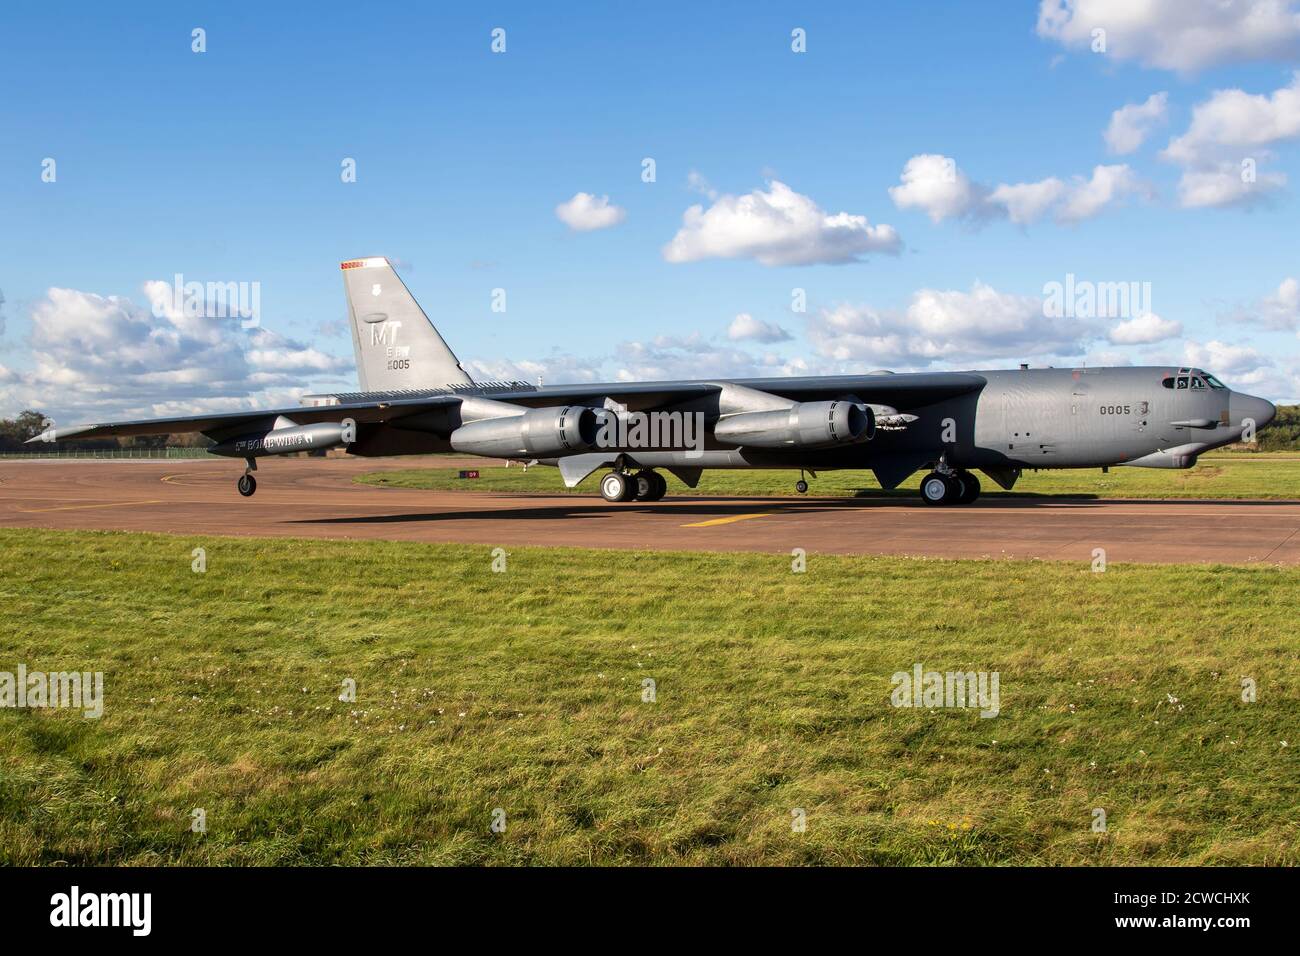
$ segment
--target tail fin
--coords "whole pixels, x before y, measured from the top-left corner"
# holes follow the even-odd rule
[[[384,257],[372,257],[341,262],[360,385],[363,391],[438,388],[451,385],[472,384],[472,379],[461,367],[459,361]]]

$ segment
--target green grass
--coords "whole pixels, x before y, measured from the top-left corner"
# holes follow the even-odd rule
[[[497,574],[488,547],[0,530],[0,668],[104,670],[105,714],[97,722],[67,710],[0,710],[0,864],[154,864],[654,863],[1081,864],[1300,864],[1300,790],[1296,762],[1300,666],[1295,635],[1300,572],[1274,567],[1111,566],[1104,574],[1071,564],[810,556],[806,574],[792,573],[789,556],[514,550]],[[918,662],[934,670],[999,670],[1002,715],[891,708],[889,676]],[[190,811],[206,809],[207,834],[189,832]],[[1107,810],[1108,833],[1090,832],[1093,807]],[[1241,702],[1240,680],[1258,681],[1258,702]],[[347,677],[358,683],[355,705],[336,699]],[[193,547],[206,548],[207,573],[191,571]],[[792,809],[807,810],[807,832],[791,832]],[[644,678],[657,681],[657,702],[641,701]],[[488,829],[496,807],[506,810],[506,832]]]
[[[1104,475],[1099,469],[1025,472],[1010,493],[1002,491],[990,478],[980,476],[984,495],[1051,495],[1102,498],[1253,498],[1300,499],[1300,455],[1234,453],[1230,452],[1202,458],[1196,467],[1186,470],[1114,468]],[[374,472],[358,476],[356,480],[370,485],[440,490],[592,495],[596,493],[599,480],[607,469],[601,469],[570,491],[564,487],[557,469],[543,466],[529,467],[479,466],[480,479],[459,479],[457,468],[440,467]],[[732,495],[753,496],[794,495],[798,471],[713,471],[706,471],[697,489],[691,489],[664,471],[669,483],[669,495]],[[894,495],[916,496],[923,473],[917,473],[893,492],[884,492],[869,471],[820,472],[818,478],[810,478],[810,494],[845,496]]]

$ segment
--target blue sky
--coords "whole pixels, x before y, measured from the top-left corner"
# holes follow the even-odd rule
[[[1,291],[0,415],[35,405],[67,420],[293,402],[297,394],[353,384],[339,260],[387,254],[460,357],[479,375],[561,380],[985,367],[1015,363],[1203,363],[1232,383],[1282,401],[1300,397],[1297,211],[1300,13],[1291,2],[1267,30],[1252,29],[1246,0],[1237,11],[1149,0],[1118,20],[1102,0],[1039,3],[567,4],[313,5],[310,12],[261,4],[7,5],[0,13],[0,73],[9,91],[0,148]],[[151,313],[146,281],[259,282],[262,327],[194,329]],[[1131,315],[1052,319],[1040,313],[1044,285],[1070,274],[1089,282],[1150,282],[1153,318]],[[607,228],[572,229],[555,210],[581,192],[622,211]],[[1113,152],[1104,135],[1116,111],[1158,95],[1129,152]],[[958,181],[898,186],[911,159],[950,158]],[[1044,203],[1014,215],[997,188],[1037,186]],[[665,253],[697,203],[705,220]],[[1239,186],[1240,159],[1257,161],[1257,182]],[[341,183],[340,162],[356,159],[357,182]],[[191,52],[193,28],[206,30],[207,52]],[[790,311],[794,288],[806,290],[807,312]],[[491,52],[492,29],[506,30],[506,52]],[[506,312],[490,310],[494,288],[506,289]],[[791,50],[793,29],[806,30],[806,53]],[[655,159],[656,181],[642,182],[643,158]],[[42,182],[44,159],[56,160],[56,181]],[[1106,50],[1091,50],[1096,27],[1106,30]]]

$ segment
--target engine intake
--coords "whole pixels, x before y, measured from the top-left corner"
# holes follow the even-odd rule
[[[797,403],[786,409],[736,414],[720,420],[714,428],[714,437],[720,441],[743,446],[767,448],[793,447],[806,448],[826,447],[873,439],[875,431],[875,415],[869,406],[847,401]]]
[[[530,409],[522,414],[485,419],[463,425],[452,432],[449,439],[452,448],[461,452],[491,457],[514,458],[524,457],[537,458],[555,457],[588,450],[596,444],[598,423],[595,411],[587,406],[565,406]]]

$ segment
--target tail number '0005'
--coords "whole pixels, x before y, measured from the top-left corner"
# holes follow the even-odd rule
[[[1100,415],[1124,415],[1131,414],[1131,405],[1109,405],[1107,406],[1099,406]]]
[[[410,365],[410,359],[398,359],[396,360],[389,360],[387,363],[387,368],[391,370],[409,369]]]

